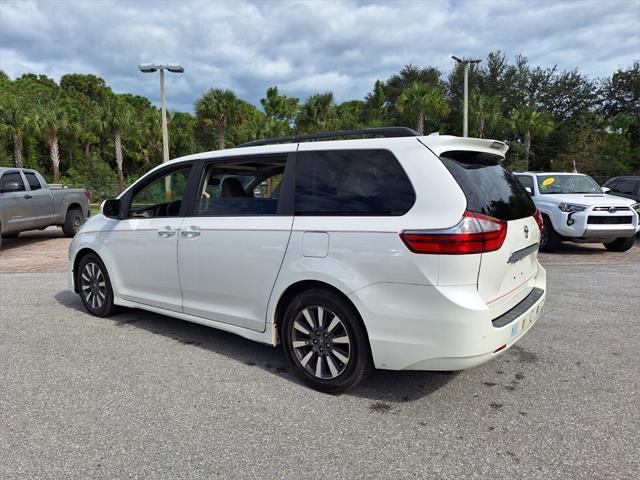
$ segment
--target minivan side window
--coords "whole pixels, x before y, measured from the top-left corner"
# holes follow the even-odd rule
[[[190,164],[188,167],[172,171],[144,186],[134,194],[131,203],[129,214],[129,218],[141,218],[172,217],[179,216],[184,195],[187,187],[189,176],[192,167]]]
[[[31,191],[38,190],[42,188],[42,187],[39,181],[34,173],[25,172],[24,174],[26,177],[30,187]]]
[[[18,191],[25,191],[25,186],[23,180],[19,172],[11,172],[10,173],[6,173],[0,177],[0,190],[3,190],[6,184],[17,182],[20,187]]]
[[[406,174],[393,154],[386,150],[330,150],[320,151],[298,152],[296,159],[295,180],[295,215],[388,216],[404,215],[415,203],[415,192]]]
[[[286,163],[286,156],[277,156],[272,158],[250,159],[240,159],[221,162],[214,162],[206,166],[199,188],[193,211],[193,216],[238,216],[261,215],[277,215],[279,200]]]

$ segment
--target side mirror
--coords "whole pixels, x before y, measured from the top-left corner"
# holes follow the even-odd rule
[[[608,193],[611,189],[607,187],[602,187],[601,189],[603,193]]]
[[[104,216],[109,218],[120,219],[121,207],[121,201],[118,199],[109,199],[102,202],[101,209]]]
[[[7,193],[12,192],[21,191],[22,189],[19,183],[14,181],[15,182],[6,182],[0,189],[0,193]]]
[[[525,187],[525,189],[529,194],[529,195],[533,196],[533,193],[531,187]]]

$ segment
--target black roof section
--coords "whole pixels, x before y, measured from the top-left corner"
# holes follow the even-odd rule
[[[380,127],[378,128],[372,128],[353,130],[346,130],[326,132],[321,132],[309,134],[295,135],[266,139],[257,140],[244,143],[236,146],[235,148],[297,142],[312,141],[330,138],[362,136],[402,137],[412,137],[419,136],[419,133],[412,129],[407,127]]]

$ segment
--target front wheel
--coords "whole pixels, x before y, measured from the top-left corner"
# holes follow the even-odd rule
[[[623,252],[627,251],[632,248],[635,242],[635,236],[625,238],[618,238],[610,242],[603,243],[603,244],[607,250],[615,252]]]
[[[103,263],[97,255],[93,254],[87,254],[80,260],[76,273],[76,282],[79,293],[84,306],[89,313],[95,316],[102,317],[106,317],[116,313],[117,308],[114,304],[114,296],[113,291],[107,271]]]
[[[562,240],[561,236],[555,231],[551,222],[547,216],[543,216],[544,227],[541,233],[540,244],[540,251],[545,252],[553,252],[559,249],[561,244]]]
[[[286,310],[281,331],[281,339],[285,352],[297,375],[301,380],[314,389],[328,393],[336,393],[344,391],[354,386],[368,376],[373,369],[373,363],[365,330],[357,313],[349,303],[338,295],[328,291],[316,290],[303,292],[294,298]]]

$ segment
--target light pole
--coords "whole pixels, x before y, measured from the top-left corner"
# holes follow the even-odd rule
[[[464,83],[463,106],[463,137],[468,137],[468,77],[470,66],[470,64],[477,64],[482,60],[476,59],[461,59],[455,56],[451,56],[455,61],[464,65]]]
[[[144,73],[152,73],[158,71],[160,72],[160,84],[161,106],[162,131],[163,147],[163,162],[167,162],[169,159],[169,154],[168,133],[166,111],[165,83],[164,78],[164,70],[174,73],[184,73],[184,68],[177,64],[170,64],[160,65],[148,63],[139,64],[139,70]]]

